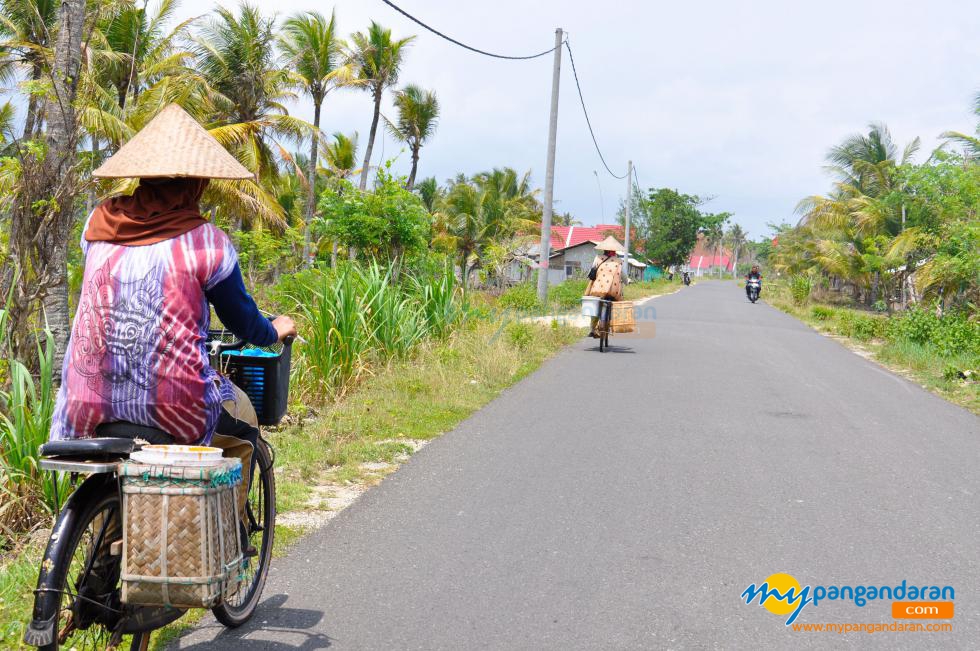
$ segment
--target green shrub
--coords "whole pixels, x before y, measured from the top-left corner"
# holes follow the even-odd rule
[[[309,305],[312,301],[315,288],[322,286],[328,278],[332,278],[334,274],[333,270],[315,267],[302,270],[292,274],[284,274],[271,289],[269,293],[271,304],[268,308],[284,314],[291,314],[297,312],[298,305]]]
[[[857,315],[854,321],[853,332],[853,336],[858,339],[864,341],[884,337],[887,329],[887,321],[880,318],[868,315]]]
[[[877,338],[886,338],[888,331],[888,319],[844,309],[840,310],[835,330],[840,335],[866,341]]]
[[[535,336],[534,328],[538,327],[528,323],[517,322],[509,324],[506,328],[507,340],[518,349],[525,350],[533,343]]]
[[[948,357],[961,353],[972,355],[980,355],[980,322],[969,320],[966,314],[959,313],[945,314],[939,321],[939,325],[933,335],[933,344],[941,355]]]
[[[947,313],[941,317],[931,310],[914,307],[900,316],[893,318],[889,328],[889,337],[897,341],[908,341],[916,344],[932,346],[942,357],[951,357],[959,354],[980,355],[980,322],[970,319],[966,313],[959,312]]]
[[[894,340],[905,340],[917,344],[924,345],[932,341],[939,326],[939,319],[931,312],[917,307],[913,307],[900,316],[892,319],[888,335]]]
[[[548,304],[554,306],[561,310],[572,308],[578,306],[589,282],[585,279],[570,279],[548,288]]]
[[[833,318],[835,314],[834,309],[827,306],[816,305],[811,308],[811,314],[813,318],[818,320],[823,321]]]
[[[790,278],[790,287],[793,303],[800,307],[804,306],[808,303],[812,287],[812,281],[810,276],[806,274],[796,274]]]
[[[529,283],[523,283],[514,286],[504,291],[499,298],[499,303],[501,307],[527,311],[537,308],[539,304],[535,288]]]

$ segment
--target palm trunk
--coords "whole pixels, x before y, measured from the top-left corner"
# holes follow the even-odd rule
[[[16,339],[14,353],[22,360],[29,361],[35,356],[33,342],[35,308],[41,307],[46,325],[52,335],[48,345],[53,346],[54,383],[60,384],[61,370],[70,330],[68,300],[67,249],[75,216],[75,200],[78,194],[76,152],[78,133],[74,108],[81,61],[81,46],[86,4],[84,0],[64,0],[59,10],[59,28],[55,45],[52,72],[53,99],[46,103],[48,129],[46,133],[47,151],[42,161],[28,155],[23,161],[21,186],[15,196],[12,214],[10,250],[20,272],[14,294],[17,309],[12,310],[11,331]],[[45,199],[45,207],[37,209]]]
[[[380,106],[382,99],[383,88],[379,84],[374,91],[374,111],[367,145],[364,160],[359,186],[359,190],[366,191],[371,159],[379,121],[380,113]]]
[[[311,266],[311,225],[315,212],[315,201],[316,197],[315,188],[316,171],[318,148],[318,138],[321,114],[322,100],[318,101],[314,100],[314,123],[315,133],[311,139],[311,147],[308,176],[308,191],[304,230],[303,264],[307,267]]]
[[[419,159],[420,145],[416,144],[412,148],[412,165],[406,186],[406,188],[409,192],[413,191],[415,182]]]
[[[38,117],[39,105],[38,96],[32,92],[28,96],[28,103],[25,122],[24,135],[24,139],[32,139],[38,127]],[[34,60],[31,66],[31,80],[37,82],[41,80],[43,72],[40,61]]]

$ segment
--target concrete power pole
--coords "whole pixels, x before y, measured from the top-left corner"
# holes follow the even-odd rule
[[[553,211],[553,194],[559,91],[561,61],[562,55],[561,48],[562,44],[563,30],[559,27],[555,33],[555,44],[548,145],[546,172],[543,205],[537,293],[540,302],[544,304],[547,299],[552,215]]]
[[[629,275],[630,230],[632,193],[632,160],[628,161],[627,180],[627,192],[625,206],[625,241],[624,245],[626,249],[623,268],[625,277],[628,281]]]

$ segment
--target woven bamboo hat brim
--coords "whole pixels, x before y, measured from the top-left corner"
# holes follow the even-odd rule
[[[612,236],[607,236],[604,240],[596,245],[596,250],[603,251],[614,251],[621,252],[625,250],[622,244]]]
[[[93,172],[93,176],[99,178],[167,178],[186,177],[220,179],[253,179],[254,175],[242,165],[211,135],[193,118],[176,104],[170,104],[98,168]]]

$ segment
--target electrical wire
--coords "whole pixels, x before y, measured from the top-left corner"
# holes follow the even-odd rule
[[[554,52],[557,46],[549,49],[540,53],[527,56],[514,56],[502,55],[489,52],[467,45],[443,33],[428,25],[399,7],[389,0],[380,0],[385,4],[425,29],[458,46],[476,53],[495,58],[510,60],[528,60],[538,58]]]
[[[585,119],[597,153],[603,165],[608,173],[616,179],[625,179],[628,172],[622,175],[618,175],[613,172],[606,162],[597,141],[585,103],[575,64],[569,39],[565,38],[564,44],[568,52],[577,89]]]

